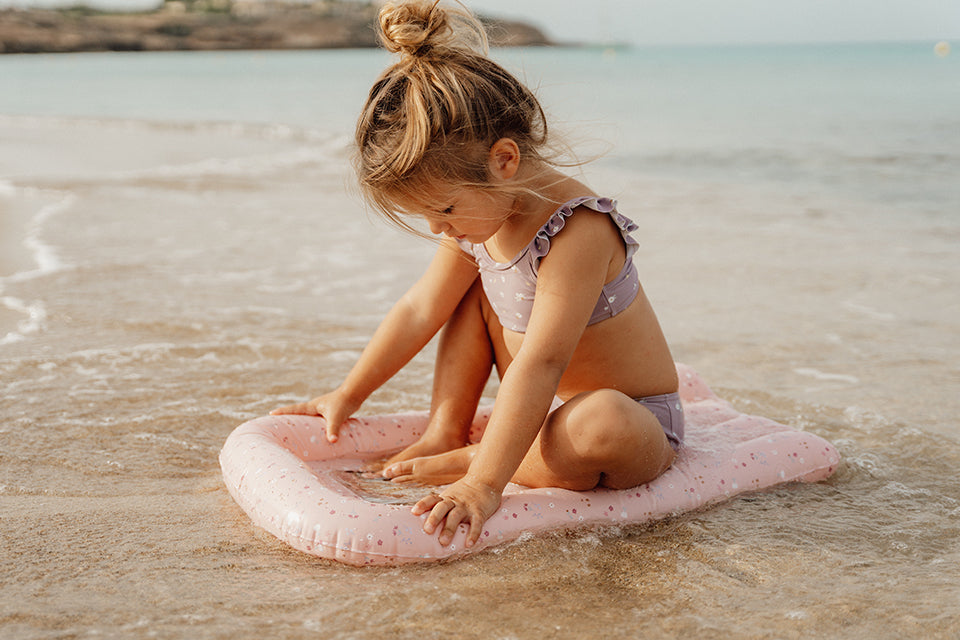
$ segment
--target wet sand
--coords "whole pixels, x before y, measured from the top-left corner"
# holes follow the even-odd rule
[[[2,638],[137,637],[513,638],[904,638],[954,638],[960,635],[960,494],[954,472],[960,462],[958,341],[957,226],[946,180],[926,205],[875,197],[889,177],[861,196],[822,185],[776,188],[754,178],[677,178],[641,171],[616,158],[587,167],[591,182],[641,224],[640,274],[675,352],[741,411],[768,416],[834,441],[844,459],[838,473],[824,484],[787,486],[647,526],[556,534],[528,539],[457,562],[392,569],[354,569],[294,552],[252,525],[223,488],[217,451],[235,425],[340,382],[381,316],[428,262],[434,245],[396,232],[367,214],[350,192],[345,137],[301,129],[142,120],[11,118],[0,120],[0,135],[36,152],[20,165],[0,146],[0,178],[13,186],[0,193],[3,230],[22,227],[17,210],[37,224],[35,235],[2,236],[24,254],[0,277],[1,295],[42,305],[43,318],[0,349],[0,630]],[[427,406],[432,365],[428,351],[367,402],[364,413],[385,413]],[[29,274],[36,246],[50,252],[40,273]]]

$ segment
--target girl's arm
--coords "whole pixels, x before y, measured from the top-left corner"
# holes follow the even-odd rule
[[[621,245],[619,236],[605,216],[582,215],[569,218],[563,233],[552,239],[550,251],[540,264],[534,307],[521,347],[503,377],[491,417],[476,454],[465,477],[440,494],[425,498],[416,504],[413,513],[431,512],[423,528],[430,534],[445,519],[439,542],[448,545],[460,522],[469,522],[467,545],[471,545],[479,538],[483,523],[498,509],[502,491],[518,468],[545,420],[560,381],[585,329],[607,277],[611,260]]]
[[[477,276],[476,266],[452,240],[444,240],[424,274],[400,299],[387,314],[342,384],[334,391],[304,403],[277,408],[272,414],[292,414],[321,415],[327,420],[327,440],[336,442],[341,425],[362,403],[372,393],[394,375],[421,350],[445,323]]]

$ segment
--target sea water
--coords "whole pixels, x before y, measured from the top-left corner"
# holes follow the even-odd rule
[[[844,463],[827,483],[782,487],[651,525],[537,536],[449,564],[359,570],[299,554],[255,528],[229,497],[220,479],[216,455],[227,434],[243,420],[331,388],[343,378],[383,314],[425,266],[435,245],[393,229],[367,212],[352,188],[349,146],[353,123],[369,85],[390,58],[378,51],[44,55],[0,57],[0,626],[1,637],[640,638],[957,637],[960,633],[960,427],[960,250],[960,56],[936,57],[932,42],[913,45],[620,49],[512,49],[494,54],[538,91],[558,135],[584,159],[583,178],[639,224],[638,269],[677,358],[691,365],[740,410],[769,416],[837,443]],[[432,345],[362,407],[372,414],[425,407],[429,401]]]

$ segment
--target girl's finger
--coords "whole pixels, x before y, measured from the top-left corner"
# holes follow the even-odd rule
[[[433,493],[418,501],[412,508],[412,513],[419,516],[431,510],[437,504],[442,500],[437,494]]]
[[[289,405],[281,407],[275,409],[270,412],[271,415],[296,414],[300,414],[303,412],[302,407],[303,405],[299,404],[297,405]]]
[[[461,522],[465,522],[470,520],[469,512],[465,508],[455,504],[454,507],[447,512],[444,525],[439,537],[439,541],[442,546],[446,546],[450,544]]]
[[[478,541],[483,529],[484,521],[482,517],[475,516],[470,520],[470,524],[465,545],[468,549],[471,547]]]
[[[383,469],[382,474],[384,478],[390,479],[394,479],[400,476],[409,475],[412,470],[412,466],[409,461],[402,461],[393,464]]]
[[[271,411],[271,415],[293,414],[296,415],[318,415],[316,407],[309,403],[298,403],[300,404],[289,405],[278,408]]]
[[[338,441],[339,437],[339,429],[340,425],[330,420],[326,420],[326,435],[328,442],[334,443]],[[315,413],[316,415],[320,415],[319,413]]]
[[[433,534],[437,528],[447,515],[455,506],[452,500],[448,499],[440,499],[432,509],[423,526],[423,530],[429,534]]]

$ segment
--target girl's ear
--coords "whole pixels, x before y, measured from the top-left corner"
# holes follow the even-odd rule
[[[501,138],[494,143],[490,149],[488,161],[491,175],[496,180],[500,180],[504,181],[512,179],[516,174],[519,168],[520,158],[520,151],[518,146],[515,141],[509,138]]]

